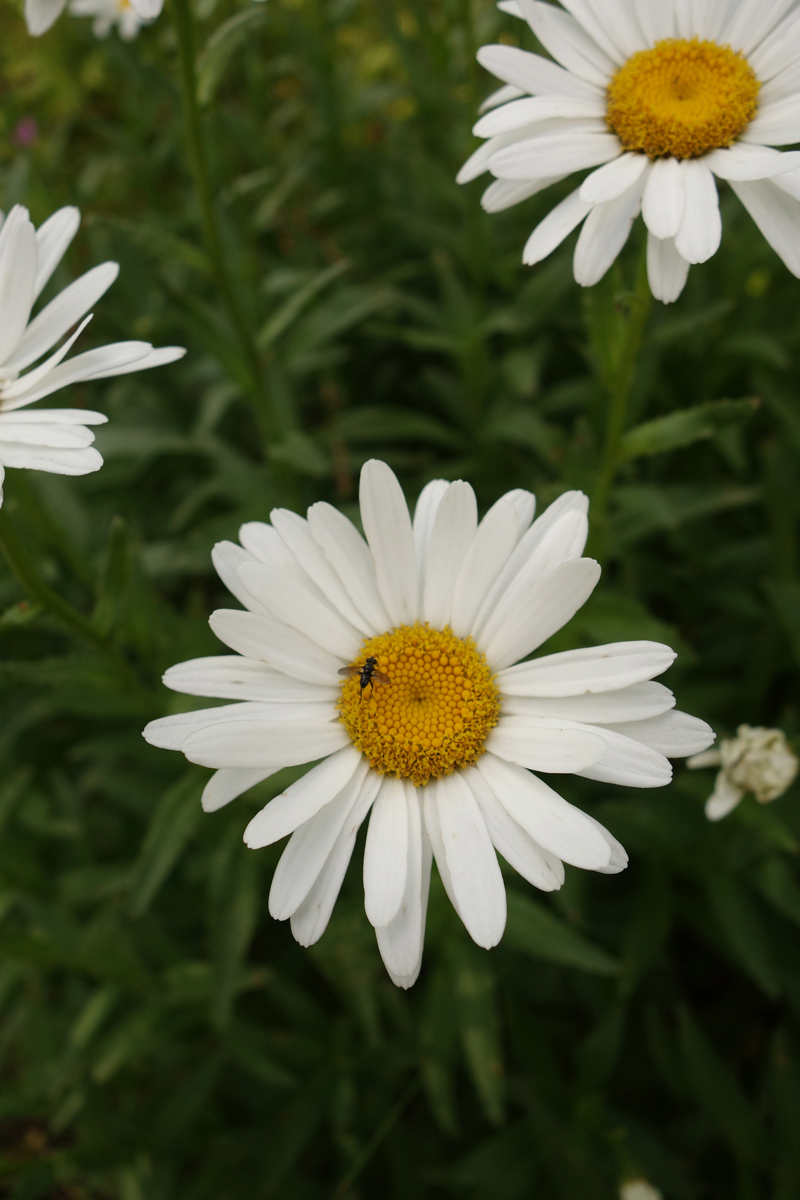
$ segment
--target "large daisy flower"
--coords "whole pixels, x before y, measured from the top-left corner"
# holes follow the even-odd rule
[[[582,222],[574,259],[575,281],[587,287],[599,282],[623,247],[640,211],[648,230],[647,265],[652,295],[668,304],[683,290],[690,264],[706,262],[718,249],[722,232],[716,179],[727,181],[791,273],[800,276],[800,154],[774,148],[800,142],[800,13],[795,0],[561,0],[563,6],[532,0],[502,0],[501,10],[525,19],[553,60],[506,45],[484,46],[477,55],[482,65],[506,84],[490,97],[473,132],[487,139],[463,167],[457,179],[464,184],[488,170],[496,177],[481,201],[488,212],[499,212],[582,170],[593,168],[577,189],[553,209],[532,233],[524,249],[523,262],[533,265],[546,257]]]
[[[95,16],[93,31],[97,36],[106,36],[114,23],[119,25],[121,35],[127,40],[134,37],[142,25],[150,22],[159,16],[163,8],[164,0],[72,0],[68,8],[74,16]],[[67,6],[68,0],[25,0],[25,18],[29,33],[38,37],[48,31]]]
[[[153,745],[182,751],[190,761],[216,768],[203,793],[203,808],[212,812],[283,767],[318,763],[255,816],[245,831],[245,843],[257,849],[291,835],[274,875],[268,904],[275,919],[289,920],[298,943],[312,945],[326,929],[362,824],[369,814],[363,868],[366,911],[391,978],[402,988],[413,984],[420,970],[432,856],[453,905],[475,942],[488,949],[500,940],[506,922],[506,897],[496,850],[533,886],[549,892],[564,883],[564,863],[609,874],[622,870],[628,861],[622,846],[596,821],[566,801],[534,772],[571,773],[612,784],[659,788],[672,778],[668,757],[697,753],[715,738],[707,724],[675,710],[672,692],[653,681],[676,657],[668,646],[641,641],[563,652],[524,661],[585,603],[601,575],[597,562],[581,557],[587,534],[587,499],[579,492],[566,493],[534,521],[535,497],[521,489],[504,495],[478,523],[475,494],[467,483],[434,481],[420,495],[412,523],[399,483],[387,465],[373,460],[362,469],[360,498],[365,541],[350,521],[327,503],[313,504],[305,519],[284,509],[273,511],[271,524],[244,524],[240,544],[220,543],[212,554],[218,574],[245,609],[217,611],[210,620],[213,631],[236,654],[195,660],[172,667],[163,679],[175,691],[234,700],[234,704],[166,717],[148,724],[144,736]]]
[[[15,206],[0,226],[0,504],[5,467],[19,467],[77,476],[98,470],[103,460],[92,444],[95,436],[87,426],[106,422],[105,415],[81,409],[28,410],[27,406],[73,383],[129,373],[171,363],[185,355],[181,347],[153,348],[149,343],[138,341],[118,343],[94,349],[64,361],[70,349],[91,319],[88,309],[107,291],[119,273],[119,265],[110,261],[88,271],[56,296],[31,320],[32,308],[74,238],[80,222],[79,210],[69,207],[57,211],[36,231],[26,208]]]

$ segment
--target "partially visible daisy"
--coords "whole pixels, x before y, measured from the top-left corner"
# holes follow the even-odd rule
[[[773,801],[785,793],[796,778],[800,765],[782,730],[744,725],[738,726],[736,738],[722,740],[718,749],[708,750],[689,759],[686,765],[690,768],[722,767],[717,776],[713,793],[706,802],[705,813],[709,820],[716,821],[728,815],[748,793],[754,794],[756,800],[762,804]]]
[[[621,1200],[663,1200],[662,1193],[647,1181],[643,1179],[636,1179],[628,1181],[621,1186],[619,1195]]]
[[[32,308],[76,234],[81,218],[76,208],[63,208],[54,214],[36,231],[25,208],[15,206],[0,226],[0,504],[5,467],[21,467],[71,475],[85,474],[99,469],[103,460],[92,444],[95,436],[87,426],[106,422],[105,415],[81,409],[27,410],[28,405],[74,383],[125,374],[174,362],[186,353],[180,346],[155,349],[147,342],[132,341],[100,347],[63,361],[92,316],[87,312],[118,277],[119,264],[108,262],[90,270],[59,293],[31,319]]]
[[[69,11],[73,16],[94,16],[93,32],[99,37],[107,36],[114,24],[118,24],[121,36],[127,40],[135,37],[140,27],[155,20],[162,12],[164,0],[70,0]],[[25,0],[25,18],[29,33],[37,37],[47,32],[56,21],[67,5],[68,0]]]
[[[574,279],[585,287],[599,282],[622,249],[640,211],[648,231],[647,262],[651,293],[666,304],[675,300],[684,288],[690,265],[707,261],[719,248],[722,232],[716,178],[727,181],[788,269],[800,278],[800,154],[774,148],[800,142],[800,12],[794,0],[564,0],[562,6],[538,0],[501,0],[501,10],[526,20],[552,60],[508,45],[484,46],[478,61],[505,84],[487,100],[474,134],[488,139],[463,166],[457,180],[464,184],[488,170],[497,178],[482,196],[485,210],[498,213],[579,171],[591,170],[578,187],[535,228],[525,247],[522,260],[531,266],[548,256],[576,227],[583,224],[574,255]]]
[[[420,970],[432,856],[451,902],[474,940],[487,949],[501,940],[506,920],[506,894],[495,850],[535,887],[551,892],[564,882],[564,863],[605,873],[621,872],[628,860],[623,848],[598,822],[569,803],[533,772],[574,773],[609,784],[660,788],[672,778],[668,756],[682,757],[708,747],[715,735],[704,722],[674,710],[674,695],[654,680],[676,657],[668,646],[640,641],[562,652],[522,662],[573,616],[599,582],[600,566],[582,555],[587,533],[587,498],[580,492],[565,493],[534,522],[535,498],[523,490],[509,492],[478,522],[475,494],[467,483],[434,481],[421,492],[412,523],[400,485],[387,465],[371,460],[362,470],[360,500],[366,543],[349,520],[327,503],[314,504],[305,518],[285,510],[273,511],[271,524],[244,524],[240,544],[220,543],[212,555],[219,576],[246,609],[214,612],[210,626],[235,655],[192,660],[169,669],[164,682],[178,692],[231,699],[234,704],[161,718],[146,727],[145,739],[216,770],[203,793],[203,807],[212,812],[282,768],[317,761],[317,765],[259,812],[244,831],[246,844],[257,849],[291,835],[275,873],[268,903],[275,919],[287,920],[301,945],[316,943],[327,925],[362,823],[370,815],[363,866],[366,911],[390,976],[398,986],[411,987]]]

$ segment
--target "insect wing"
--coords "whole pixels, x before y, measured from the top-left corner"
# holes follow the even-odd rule
[[[362,672],[362,668],[351,665],[338,670],[337,675],[348,678],[360,678]]]
[[[376,670],[373,670],[371,679],[385,685],[391,685],[391,679],[384,674]]]

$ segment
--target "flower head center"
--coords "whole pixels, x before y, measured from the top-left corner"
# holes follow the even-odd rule
[[[760,84],[744,55],[727,46],[695,38],[661,40],[651,49],[634,53],[613,76],[608,88],[607,121],[626,149],[645,153],[652,158],[671,156],[681,159],[697,157],[713,149],[730,146],[755,115]]]
[[[338,707],[350,737],[378,772],[409,779],[417,786],[474,763],[483,752],[484,739],[499,717],[499,695],[486,661],[470,639],[459,639],[449,629],[437,630],[418,624],[399,628],[366,641],[353,665],[361,670],[370,658],[377,660],[376,671],[390,680],[388,684],[368,682],[362,690],[363,675],[344,682]]]

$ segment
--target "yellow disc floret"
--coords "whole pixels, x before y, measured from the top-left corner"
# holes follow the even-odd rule
[[[449,629],[437,630],[418,624],[399,628],[366,641],[353,665],[361,669],[369,657],[377,660],[377,671],[389,680],[389,684],[371,683],[362,691],[359,677],[345,681],[338,707],[351,739],[378,772],[411,780],[417,787],[426,784],[430,779],[451,774],[455,768],[472,765],[483,752],[484,739],[499,717],[499,695],[486,661],[470,639],[459,639]]]
[[[695,38],[661,40],[652,49],[634,53],[615,74],[608,88],[607,121],[627,150],[642,152],[652,158],[671,156],[681,159],[697,157],[715,148],[729,147],[755,115],[760,84],[746,58],[729,47]]]

